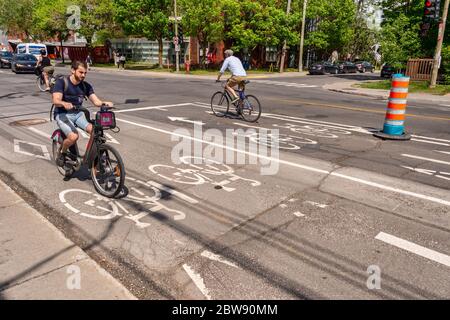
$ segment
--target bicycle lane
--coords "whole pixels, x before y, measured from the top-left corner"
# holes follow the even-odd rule
[[[448,235],[448,196],[447,192],[432,188],[425,188],[421,185],[416,185],[400,180],[390,179],[380,175],[375,175],[368,177],[368,181],[359,181],[363,183],[371,182],[373,186],[377,185],[376,195],[371,187],[356,187],[361,194],[355,193],[355,184],[339,181],[339,178],[349,179],[349,175],[335,172],[335,176],[320,183],[327,169],[331,171],[330,167],[326,167],[327,163],[314,161],[306,158],[292,158],[293,162],[282,160],[283,164],[291,165],[296,163],[298,168],[304,169],[301,173],[282,167],[276,177],[263,178],[267,184],[278,187],[277,182],[281,179],[281,185],[287,187],[289,193],[280,193],[281,201],[273,207],[266,205],[266,210],[248,222],[233,229],[223,237],[231,242],[226,244],[218,240],[209,245],[200,252],[188,263],[184,263],[182,273],[187,272],[197,287],[189,289],[190,293],[197,288],[207,298],[219,298],[232,297],[236,298],[249,297],[262,298],[267,297],[267,292],[276,297],[317,297],[318,293],[308,289],[306,284],[314,283],[312,275],[318,269],[310,268],[311,273],[302,278],[303,282],[293,282],[297,285],[292,285],[291,280],[287,274],[282,274],[281,270],[285,269],[278,258],[274,259],[273,253],[280,251],[277,245],[271,246],[274,234],[276,244],[280,233],[283,240],[292,239],[293,235],[298,235],[296,227],[291,228],[296,232],[284,233],[284,226],[295,225],[296,219],[304,216],[303,209],[292,205],[292,212],[276,212],[278,208],[285,209],[292,203],[300,200],[298,204],[311,204],[320,208],[333,206],[329,204],[322,205],[320,200],[312,201],[323,193],[329,196],[331,204],[342,196],[345,200],[343,206],[347,208],[337,213],[331,210],[331,215],[345,215],[347,224],[339,224],[338,231],[334,224],[339,218],[332,219],[326,223],[325,233],[328,233],[327,245],[321,248],[326,254],[333,256],[332,252],[345,252],[353,258],[357,246],[356,252],[363,253],[356,260],[366,260],[364,252],[371,252],[366,246],[378,248],[372,252],[380,252],[379,245],[375,239],[380,230],[387,230],[398,235],[400,231],[405,236],[414,239],[415,235],[421,235],[417,238],[423,243],[425,238],[427,244],[444,252],[448,252],[448,245],[445,240]],[[339,276],[340,271],[350,260],[345,258],[338,262],[337,270],[325,270],[328,274],[332,273],[334,294],[348,295],[348,297],[361,297],[365,294],[381,297],[429,297],[436,296],[433,290],[444,296],[449,294],[445,288],[437,289],[448,266],[435,265],[436,270],[426,276],[426,281],[422,280],[411,285],[411,279],[402,272],[402,268],[394,270],[403,264],[410,265],[412,270],[425,261],[415,261],[411,264],[410,258],[406,252],[405,257],[399,258],[395,261],[393,275],[388,278],[392,283],[387,294],[368,293],[362,282],[350,281],[348,277]],[[362,223],[355,223],[353,219],[348,219],[348,211],[353,212],[354,203],[369,203],[369,209],[363,204],[361,208],[377,217],[369,224]],[[198,198],[211,199],[211,188],[207,188],[205,182],[190,189],[191,194],[195,194]],[[134,125],[153,131],[164,133],[165,129],[155,126],[143,124],[133,120],[123,120],[123,123]],[[292,259],[292,266],[299,266],[297,256],[292,257],[293,249],[298,250],[298,243],[293,240],[291,249],[284,253],[284,259]],[[227,209],[235,203],[239,203],[239,196],[232,197],[231,201],[222,195],[218,195],[214,198],[221,204],[223,200]],[[259,205],[261,200],[257,198],[253,201],[248,200],[255,198],[247,186],[243,194],[249,198],[245,201],[255,205]],[[426,189],[443,199],[434,198],[411,192]],[[332,291],[326,284],[328,289],[321,288],[317,290],[324,296],[329,296]],[[364,241],[358,241],[351,237],[341,237],[350,231],[350,235],[357,234]],[[318,234],[324,231],[322,226],[324,222],[319,217],[318,226]],[[246,268],[243,272],[234,270],[239,263]],[[335,241],[339,242],[339,249],[329,251],[322,248],[337,247]],[[233,294],[234,285],[245,290]],[[186,183],[172,178],[167,179],[180,185]],[[394,183],[394,193],[384,192]],[[239,212],[248,212],[247,207],[241,204]],[[358,277],[362,279],[365,269],[360,269]],[[309,196],[302,193],[307,189],[313,189]],[[271,187],[271,194],[278,194],[278,189]],[[358,217],[357,221],[364,221],[366,213]],[[423,289],[430,285],[429,280],[434,283],[429,291]],[[208,259],[218,261],[219,267],[208,261]],[[231,271],[227,277],[223,277],[226,268],[229,272],[231,266]],[[317,234],[312,233],[311,237],[317,242]],[[222,258],[216,256],[217,252],[225,253]],[[356,173],[352,169],[343,169],[349,173]],[[337,232],[337,240],[329,235]],[[241,244],[242,250],[234,250],[233,246],[239,247]],[[369,173],[360,171],[359,177]],[[436,206],[428,204],[429,200],[435,202]],[[253,247],[246,242],[259,244]],[[390,258],[399,253],[391,252]],[[295,267],[288,272],[295,273]],[[268,260],[264,261],[265,256],[269,256]],[[320,192],[315,191],[318,185]],[[229,279],[240,279],[233,282]],[[356,272],[345,270],[351,274]],[[431,238],[440,241],[430,241]],[[314,252],[309,252],[314,258]],[[414,210],[410,207],[414,203]],[[269,250],[266,255],[264,249]],[[320,258],[318,262],[325,262]],[[272,282],[273,277],[278,280]],[[359,290],[354,291],[357,285]],[[378,216],[384,216],[381,220]],[[316,268],[319,264],[313,264]]]
[[[120,257],[148,267],[150,279],[162,274],[164,279],[155,285],[159,291],[178,297],[246,297],[250,292],[259,297],[312,297],[333,295],[338,288],[345,294],[363,294],[364,290],[354,291],[356,284],[330,270],[324,270],[334,285],[322,287],[317,279],[306,272],[300,277],[293,276],[304,266],[297,255],[292,256],[304,239],[297,239],[300,219],[306,212],[303,206],[306,201],[323,204],[320,193],[315,190],[335,167],[331,164],[283,153],[283,163],[277,176],[261,177],[258,166],[232,167],[219,169],[224,173],[219,175],[213,164],[205,168],[186,165],[174,166],[169,155],[174,144],[169,136],[177,127],[146,121],[127,114],[118,116],[122,131],[115,137],[120,144],[116,146],[123,155],[129,177],[136,179],[127,181],[130,200],[124,199],[112,202],[96,197],[91,182],[75,179],[63,183],[50,162],[38,159],[40,171],[36,171],[36,163],[22,166],[14,175],[64,216],[94,239],[102,239],[102,250],[123,251]],[[332,223],[348,213],[343,210],[312,224],[316,228],[309,240],[317,243],[317,234],[327,233],[330,251],[321,249],[321,255],[333,257],[332,252],[340,252],[346,258],[335,264],[342,267],[351,259],[360,262],[358,266],[366,265],[366,258],[354,253],[354,249],[348,249],[354,240],[333,234],[345,232],[352,225],[335,228]],[[236,272],[232,266],[209,259],[219,252],[239,268]],[[44,173],[49,190],[33,185]],[[442,266],[431,266],[436,279],[431,279],[435,284],[442,273]],[[243,290],[234,293],[230,289],[236,282],[232,279],[241,279]],[[289,239],[281,259],[274,253],[280,250],[278,245]],[[203,296],[196,285],[202,282],[197,278],[201,276],[205,287],[209,293]],[[391,209],[383,197],[371,205]],[[362,245],[355,252],[369,251],[367,241],[356,241]],[[356,227],[358,234],[370,234],[364,225]],[[285,273],[286,267],[279,263],[288,258],[292,267]],[[377,229],[386,230],[391,223],[390,217]],[[439,242],[432,247],[444,252],[448,249]],[[134,216],[142,214],[142,218],[137,221],[126,217],[129,213]],[[327,206],[341,197],[331,196]],[[180,175],[179,167],[192,170]],[[311,275],[319,265],[309,265]],[[317,253],[309,252],[305,259],[313,258]],[[355,204],[352,200],[347,200],[349,209]],[[288,163],[299,164],[294,171]],[[237,244],[241,244],[240,250],[231,251]],[[292,211],[281,210],[292,204]],[[432,215],[436,207],[431,207],[428,214]],[[254,242],[268,250],[256,248]],[[400,279],[395,276],[391,280],[395,283]],[[206,256],[207,263],[199,265]],[[441,231],[433,229],[433,236]],[[407,254],[402,262],[409,262]],[[379,210],[374,210],[374,215],[380,215]],[[369,247],[378,245],[369,241]],[[233,268],[231,272],[220,268]],[[427,283],[417,285],[427,288]],[[219,263],[219,267],[207,264]],[[435,295],[447,293],[438,291]],[[281,234],[283,241],[277,239]],[[415,197],[412,202],[417,205]],[[362,202],[368,199],[356,200]]]

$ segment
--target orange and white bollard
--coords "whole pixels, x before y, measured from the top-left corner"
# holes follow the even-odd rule
[[[410,140],[411,136],[404,131],[404,122],[406,113],[407,101],[407,97],[410,78],[401,74],[393,74],[391,88],[383,130],[374,134],[375,136],[383,139],[402,140]]]

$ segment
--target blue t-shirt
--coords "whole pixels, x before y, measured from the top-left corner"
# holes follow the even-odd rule
[[[53,88],[53,93],[58,92],[63,94],[62,101],[72,103],[76,107],[81,107],[85,96],[88,97],[95,92],[92,87],[89,83],[83,81],[78,84],[79,85],[74,85],[69,78],[65,78],[67,79],[67,85],[66,92],[64,92],[64,79],[60,77],[56,82]],[[55,107],[55,115],[62,113],[67,113],[66,109],[62,107]]]

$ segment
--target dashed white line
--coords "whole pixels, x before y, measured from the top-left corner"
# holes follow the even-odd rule
[[[229,261],[228,261],[219,255],[213,253],[207,250],[206,250],[201,253],[201,256],[205,257],[211,260],[220,262],[222,263],[239,269],[239,267],[235,264]]]
[[[309,201],[305,201],[304,203],[312,205],[323,209],[324,208],[328,207],[328,205],[324,204],[316,203],[318,202]]]
[[[421,160],[437,163],[441,164],[450,165],[450,162],[444,161],[423,157],[407,154],[400,154],[404,157],[406,157]]]
[[[166,108],[170,107],[185,106],[192,105],[192,103],[183,103],[181,104],[163,105],[159,106],[155,106],[143,107],[128,109],[113,111],[116,113],[122,113],[136,111],[142,111],[156,109]]]
[[[204,283],[203,279],[200,275],[200,274],[195,273],[192,268],[188,265],[187,264],[183,264],[183,268],[203,295],[209,300],[211,300],[212,299],[209,293],[209,291],[206,287]]]
[[[376,239],[392,245],[404,250],[405,250],[423,257],[450,267],[450,256],[446,255],[411,242],[397,237],[383,232],[381,232],[374,238]]]
[[[298,211],[292,213],[294,214],[294,215],[298,217],[305,217],[305,215]]]
[[[52,138],[51,137],[51,135],[44,132],[40,130],[33,127],[26,127],[31,131],[48,139]]]

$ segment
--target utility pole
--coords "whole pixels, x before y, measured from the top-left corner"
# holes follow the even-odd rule
[[[281,60],[280,64],[280,68],[279,72],[282,73],[283,73],[284,69],[284,64],[287,48],[286,50],[287,45],[287,41],[285,39],[283,44]],[[291,0],[288,0],[287,9],[286,13],[287,13],[288,16],[290,12]]]
[[[442,19],[439,24],[439,27],[437,43],[434,58],[433,68],[431,78],[430,84],[429,88],[433,88],[437,85],[436,84],[438,73],[439,66],[441,58],[441,52],[445,29],[449,6],[450,0],[446,0],[444,6],[442,17]]]
[[[176,0],[174,0],[174,6],[175,24],[174,22],[175,30],[175,36],[176,40],[175,45],[176,63],[176,72],[179,72],[179,55],[180,47],[178,37],[178,23],[177,8],[177,4]]]
[[[305,24],[306,12],[307,4],[307,0],[304,0],[303,7],[302,23],[301,32],[300,46],[299,53],[299,72],[302,72],[303,68],[303,46],[304,40]]]

